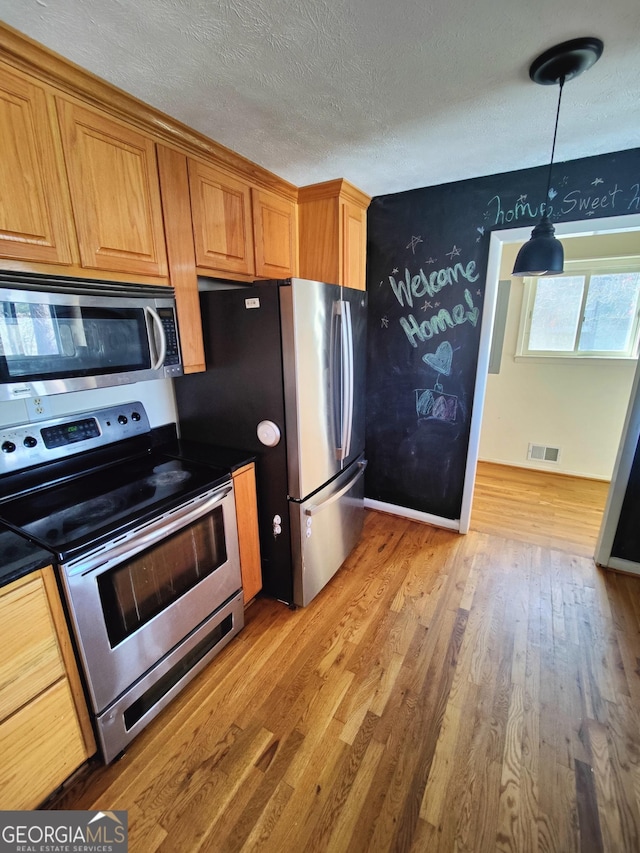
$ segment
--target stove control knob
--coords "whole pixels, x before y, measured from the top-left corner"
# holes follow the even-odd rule
[[[127,416],[120,414],[117,419],[119,424],[123,425],[127,424],[128,420]]]
[[[6,440],[2,443],[1,448],[2,452],[7,453],[11,453],[15,451],[16,447],[15,443],[9,440]]]
[[[135,422],[139,422],[141,420],[141,416],[137,411],[133,411],[131,415],[131,420]]]
[[[36,446],[38,442],[37,443],[37,439],[33,436],[29,435],[27,435],[24,440],[23,442],[24,446],[28,448],[32,448]]]

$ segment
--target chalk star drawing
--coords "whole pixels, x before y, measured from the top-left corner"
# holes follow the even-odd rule
[[[560,183],[561,186],[566,186],[568,182],[568,176],[565,175]]]
[[[485,233],[485,229],[484,226],[479,226],[481,227],[477,227],[476,229],[482,237]]]
[[[593,216],[595,212],[592,210],[591,210],[586,213],[586,216]]]
[[[397,275],[399,271],[397,267],[392,270],[392,274]]]
[[[480,296],[482,295],[480,290],[479,288],[476,292],[477,295]]]
[[[558,194],[556,190],[552,187],[551,187],[548,192],[548,196],[550,200],[553,200],[557,195]]]
[[[441,303],[439,302],[435,302],[435,306],[436,308],[440,307]]]
[[[600,184],[604,183],[604,180],[600,178],[597,178],[592,181],[592,186],[597,186]]]
[[[521,194],[517,201],[518,204],[524,204],[527,198],[527,194]]]
[[[423,242],[422,238],[418,236],[412,236],[411,241],[407,244],[406,248],[410,248],[415,256],[415,249],[418,244]]]
[[[445,254],[451,258],[452,261],[455,256],[460,256],[460,250],[454,243],[454,245],[451,251]]]
[[[422,311],[426,311],[430,308],[432,308],[432,303],[429,301],[425,301],[422,307]]]
[[[389,324],[389,322],[388,317],[384,316],[381,319],[381,327],[384,328],[388,328]]]
[[[425,260],[425,263],[429,264],[433,264],[436,263],[436,258],[430,256],[430,257]]]

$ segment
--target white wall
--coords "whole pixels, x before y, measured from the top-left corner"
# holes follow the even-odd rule
[[[152,427],[157,427],[177,420],[172,380],[166,379],[141,382],[123,386],[59,394],[42,398],[45,409],[45,417],[55,418],[102,407],[137,401],[142,402],[148,415]],[[26,401],[22,399],[8,402],[0,402],[0,427],[25,423],[36,418],[30,417]]]
[[[628,403],[636,364],[628,361],[553,360],[549,362],[514,361],[523,293],[522,279],[512,278],[500,373],[488,376],[479,452],[480,460],[609,480],[612,473]],[[529,442],[561,448],[558,463],[528,461],[527,454]],[[564,239],[566,258],[596,256],[596,249],[585,247],[584,241],[591,238],[580,237],[574,245]],[[504,246],[500,280],[508,279],[519,245]],[[617,243],[610,251],[598,245],[597,254],[624,254]],[[634,238],[637,250],[637,233]]]

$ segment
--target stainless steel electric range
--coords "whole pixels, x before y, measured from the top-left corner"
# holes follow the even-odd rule
[[[106,762],[112,761],[129,742],[243,627],[243,607],[233,486],[229,471],[185,457],[177,442],[159,443],[140,401],[57,419],[0,429],[0,521],[49,551],[58,572],[94,718],[97,736]]]

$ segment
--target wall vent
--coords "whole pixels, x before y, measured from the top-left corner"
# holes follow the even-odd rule
[[[534,444],[529,444],[527,457],[529,460],[551,462],[558,462],[560,453],[560,448]]]

